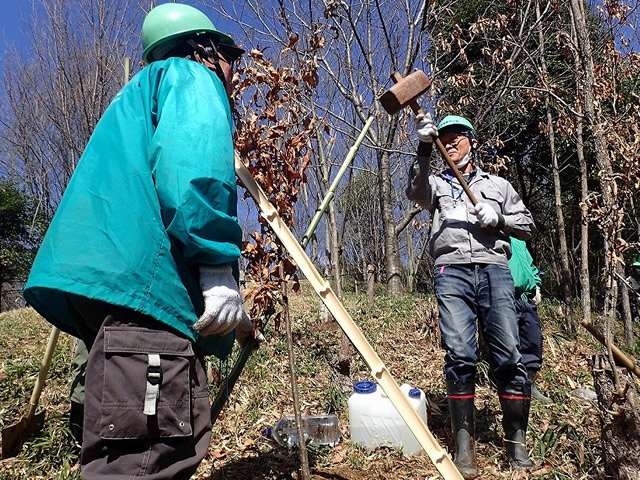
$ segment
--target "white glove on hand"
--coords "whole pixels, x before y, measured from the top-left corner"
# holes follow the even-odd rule
[[[236,327],[236,340],[241,345],[239,346],[244,346],[248,339],[253,336],[254,331],[255,327],[253,323],[247,313],[243,311],[242,318],[240,322]],[[263,339],[262,334],[258,332],[259,336]]]
[[[418,114],[415,118],[415,122],[416,132],[418,137],[421,142],[428,143],[432,143],[438,136],[438,131],[436,127],[430,114],[426,113],[427,114]]]
[[[203,294],[205,306],[204,312],[193,327],[201,336],[224,335],[235,329],[238,324],[246,319],[251,322],[242,307],[243,302],[236,283],[230,266],[215,267],[211,266],[200,266],[200,285]]]
[[[481,226],[485,227],[489,226],[494,227],[498,224],[499,217],[497,212],[488,204],[483,202],[478,202],[475,207],[471,208],[471,213],[476,215]]]
[[[540,302],[541,300],[541,291],[539,286],[536,286],[535,295],[533,299],[533,301],[537,306]]]

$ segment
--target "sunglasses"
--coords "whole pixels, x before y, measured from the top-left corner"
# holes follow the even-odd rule
[[[217,44],[216,48],[218,52],[225,62],[231,65],[238,60],[243,53],[245,53],[245,50],[239,47],[225,44]]]

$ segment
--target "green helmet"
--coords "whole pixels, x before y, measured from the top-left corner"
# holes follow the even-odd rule
[[[179,37],[191,34],[204,33],[211,34],[221,44],[234,45],[233,39],[227,35],[217,30],[209,18],[199,10],[188,5],[173,3],[165,3],[154,8],[146,15],[142,28],[142,37],[143,53],[142,58],[145,63],[164,58],[164,55],[180,43]]]
[[[446,115],[440,122],[437,127],[438,129],[438,133],[442,134],[445,129],[456,126],[460,128],[461,127],[465,130],[470,130],[475,137],[476,134],[475,129],[471,123],[465,118],[461,116],[453,115]]]

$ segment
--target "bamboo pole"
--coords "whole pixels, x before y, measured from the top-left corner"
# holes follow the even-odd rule
[[[388,397],[430,458],[434,465],[446,480],[459,480],[463,478],[447,453],[439,444],[422,419],[412,407],[384,364],[371,346],[330,287],[317,270],[278,213],[242,162],[236,152],[235,161],[236,175],[256,202],[261,213],[285,247],[302,272],[352,343],[371,369],[371,373]]]
[[[123,85],[127,84],[130,78],[130,60],[131,60],[129,56],[125,56],[124,61],[124,80]]]
[[[371,115],[367,120],[356,141],[349,151],[341,167],[333,181],[323,200],[314,215],[307,230],[304,234],[301,242],[302,246],[306,248],[307,245],[314,233],[320,220],[334,196],[340,181],[349,166],[354,158],[358,149],[365,137],[374,119]]]

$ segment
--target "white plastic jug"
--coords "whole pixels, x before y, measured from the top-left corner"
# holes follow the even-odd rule
[[[354,392],[348,400],[351,441],[369,448],[385,445],[401,448],[404,454],[411,454],[419,452],[422,448],[418,441],[387,396],[374,382],[357,382],[354,386]],[[424,392],[407,384],[403,384],[400,388],[414,409],[426,424],[427,421],[426,400]]]

